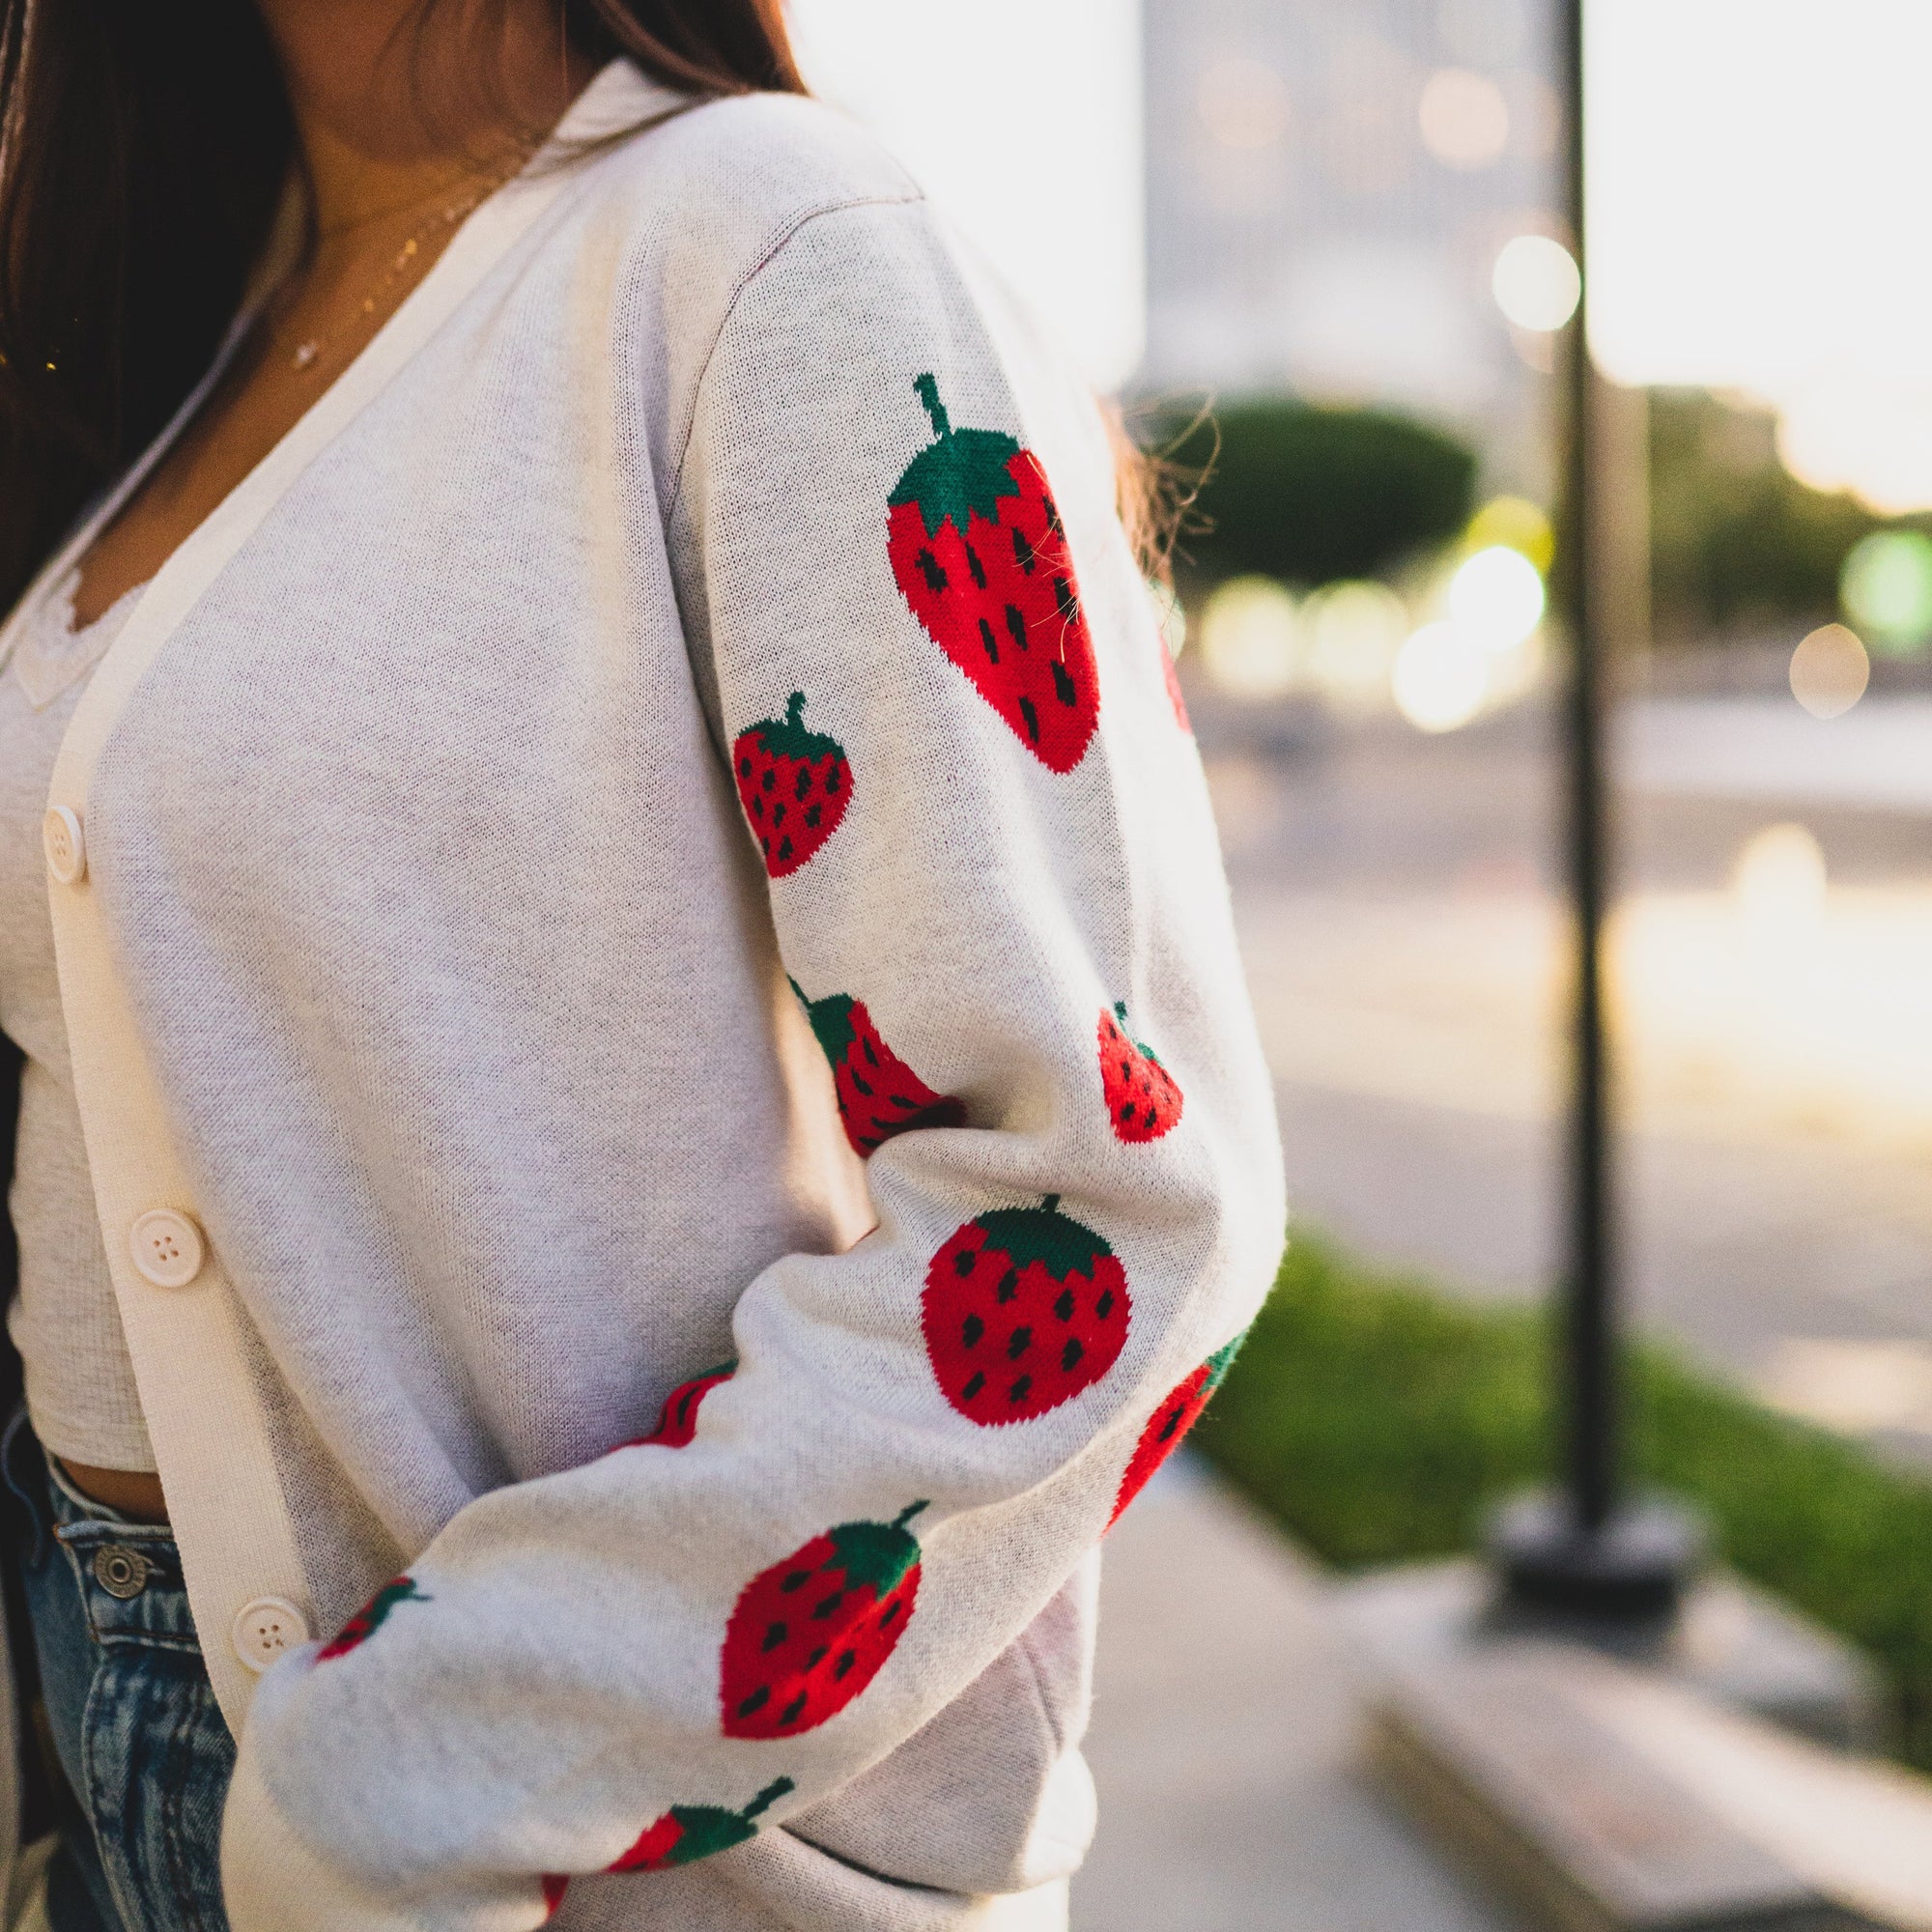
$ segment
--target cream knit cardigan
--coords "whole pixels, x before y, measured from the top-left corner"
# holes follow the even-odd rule
[[[484,205],[373,345],[159,572],[95,676],[63,744],[48,806],[49,888],[74,1078],[117,1293],[215,1690],[241,1743],[223,1851],[235,1932],[508,1932],[544,1923],[646,1932],[1060,1927],[1093,1807],[1081,1758],[1097,1545],[1118,1505],[1176,1437],[1268,1284],[1283,1227],[1278,1149],[1198,760],[1113,502],[1109,447],[1091,403],[951,244],[904,174],[828,110],[784,98],[700,106],[568,167],[541,163]],[[621,63],[603,73],[559,132],[586,135],[673,104]]]

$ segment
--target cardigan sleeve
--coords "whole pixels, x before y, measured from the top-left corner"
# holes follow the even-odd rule
[[[1146,590],[1115,516],[1110,449],[1093,404],[967,276],[923,203],[833,209],[802,224],[738,292],[695,395],[667,530],[694,661],[719,737],[721,803],[743,814],[745,863],[768,893],[774,962],[830,1065],[844,1135],[863,1159],[877,1227],[842,1255],[787,1254],[746,1283],[734,1316],[735,1364],[697,1364],[652,1440],[476,1499],[330,1644],[298,1652],[265,1677],[244,1734],[225,1852],[236,1932],[347,1925],[535,1926],[569,1875],[675,1863],[784,1824],[884,1757],[963,1691],[1042,1609],[1196,1412],[1269,1283],[1283,1230],[1279,1151],[1199,763]]]

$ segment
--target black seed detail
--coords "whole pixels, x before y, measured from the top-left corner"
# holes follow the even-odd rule
[[[977,587],[982,591],[987,588],[987,579],[983,568],[971,544],[967,543],[964,547],[970,573]]]
[[[1070,625],[1078,621],[1081,613],[1077,597],[1067,578],[1057,576],[1054,580],[1054,588],[1057,608],[1063,623]]]
[[[781,1581],[780,1587],[782,1592],[789,1593],[794,1592],[809,1583],[814,1574],[811,1570],[800,1569],[787,1574]]]
[[[772,822],[775,827],[781,826],[784,821],[788,809],[784,802],[779,801],[774,804],[772,810]]]
[[[1164,1443],[1170,1440],[1179,1429],[1184,1411],[1184,1406],[1179,1406],[1166,1416],[1156,1442]]]
[[[968,1402],[974,1401],[985,1386],[985,1378],[983,1374],[976,1373],[965,1385],[962,1391],[962,1400]]]
[[[1053,1305],[1053,1313],[1061,1321],[1070,1321],[1076,1308],[1072,1292],[1069,1288],[1064,1290]]]
[[[860,1093],[867,1097],[871,1097],[874,1090],[854,1070],[850,1070],[849,1076],[853,1085]]]
[[[924,578],[929,589],[935,593],[942,593],[947,587],[949,580],[943,568],[930,549],[922,549],[915,559],[917,567]]]
[[[781,839],[778,855],[781,862],[790,860],[795,853],[791,838],[787,835]]]
[[[787,1626],[781,1620],[770,1625],[765,1634],[761,1648],[766,1653],[780,1646],[786,1640],[788,1634]]]
[[[840,1654],[835,1666],[834,1675],[836,1680],[842,1680],[857,1663],[856,1652],[848,1650]]]
[[[769,1687],[761,1686],[740,1703],[736,1715],[742,1719],[752,1715],[764,1706],[769,1699]]]
[[[1096,1314],[1103,1320],[1110,1315],[1115,1302],[1113,1292],[1109,1289],[1102,1293],[1096,1303]]]
[[[1018,1275],[1015,1269],[1009,1268],[996,1287],[996,1299],[1003,1304],[1010,1301],[1016,1294],[1018,1283]]]
[[[764,803],[761,797],[754,795],[751,801],[750,808],[751,813],[754,820],[762,823],[765,815]]]
[[[1050,665],[1057,697],[1064,705],[1072,706],[1077,702],[1078,693],[1071,675],[1061,662],[1055,661]]]
[[[1043,506],[1048,529],[1057,536],[1065,536],[1064,526],[1058,511],[1056,502],[1049,495],[1043,498]]]
[[[777,785],[778,776],[776,767],[767,767],[761,781],[762,789],[767,792],[775,790]]]
[[[771,844],[768,837],[760,836],[760,841],[761,850],[765,857],[769,859],[771,852]]]
[[[902,1112],[909,1112],[916,1111],[919,1106],[918,1102],[904,1095],[895,1094],[889,1096],[890,1104]]]
[[[955,1255],[953,1264],[957,1275],[963,1277],[973,1271],[978,1258],[978,1250],[963,1249]]]
[[[1023,696],[1018,700],[1023,719],[1026,724],[1031,741],[1037,745],[1039,738],[1039,727],[1037,712],[1031,698]]]
[[[869,1038],[862,1038],[861,1043],[868,1064],[875,1067],[880,1065],[877,1053]]]
[[[814,829],[821,823],[823,812],[822,804],[815,802],[806,810],[804,815],[805,823],[810,827]]]
[[[888,1605],[878,1620],[878,1628],[882,1632],[890,1626],[901,1613],[904,1607],[903,1599],[895,1596]]]
[[[1033,1385],[1033,1378],[1029,1375],[1022,1375],[1013,1382],[1009,1391],[1009,1400],[1010,1404],[1017,1404],[1025,1400]]]
[[[1064,1373],[1072,1371],[1085,1354],[1084,1345],[1078,1338],[1069,1338],[1062,1351],[1061,1366]]]
[[[837,761],[833,761],[823,781],[823,789],[828,796],[835,795],[840,787],[842,766]]]
[[[808,797],[811,789],[813,774],[810,767],[807,765],[799,768],[794,786],[795,796],[801,803]]]
[[[784,1709],[780,1718],[780,1725],[787,1727],[795,1724],[804,1712],[808,1701],[808,1692],[802,1691]]]
[[[1024,652],[1029,648],[1029,642],[1024,615],[1015,606],[1009,604],[1006,607],[1005,619],[1008,632],[1018,649]]]
[[[1012,533],[1015,561],[1023,574],[1032,575],[1036,567],[1036,554],[1033,547],[1021,529],[1015,526]]]
[[[970,1350],[978,1346],[984,1335],[984,1322],[978,1314],[968,1314],[961,1324],[962,1347]]]
[[[844,1593],[842,1590],[835,1590],[812,1608],[813,1620],[823,1620],[835,1614],[842,1602]]]
[[[994,632],[988,620],[982,617],[978,620],[981,641],[990,663],[996,666],[999,662],[999,651]]]
[[[829,1654],[829,1647],[822,1645],[815,1648],[809,1657],[806,1667],[810,1669],[813,1669],[824,1661]]]
[[[741,776],[750,777],[752,770],[752,761],[748,756],[740,759],[738,770]]]
[[[1033,1339],[1033,1332],[1030,1326],[1023,1326],[1013,1331],[1008,1346],[1007,1352],[1009,1360],[1016,1361],[1030,1349]]]

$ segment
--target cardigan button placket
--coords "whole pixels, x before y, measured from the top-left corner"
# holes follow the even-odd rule
[[[84,832],[79,814],[65,807],[53,807],[44,813],[43,824],[43,850],[49,869],[56,882],[65,885],[75,885],[85,874],[87,863]]]
[[[206,1261],[206,1246],[200,1229],[190,1216],[171,1208],[151,1209],[137,1218],[130,1231],[129,1247],[134,1265],[143,1278],[157,1287],[173,1289],[188,1286],[200,1272]]]
[[[269,1596],[252,1600],[238,1613],[232,1628],[232,1643],[241,1662],[256,1674],[267,1670],[287,1651],[309,1641],[311,1634],[307,1619],[298,1607],[283,1598]]]

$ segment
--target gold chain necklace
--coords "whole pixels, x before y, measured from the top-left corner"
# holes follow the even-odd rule
[[[358,313],[362,318],[376,315],[409,272],[426,244],[443,230],[456,226],[526,165],[528,151],[519,151],[505,165],[473,183],[469,191],[430,213],[408,237],[386,266],[380,279],[361,300]],[[321,363],[329,342],[327,334],[316,334],[303,339],[290,355],[290,365],[297,373],[306,373]]]

